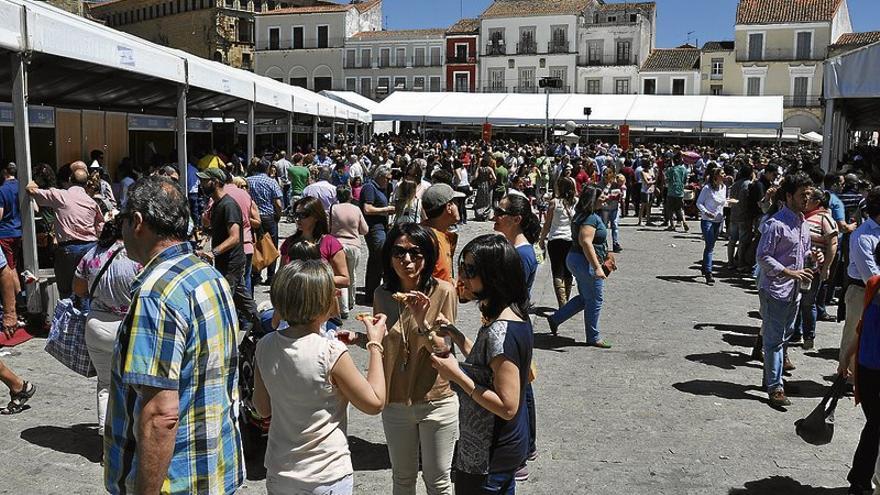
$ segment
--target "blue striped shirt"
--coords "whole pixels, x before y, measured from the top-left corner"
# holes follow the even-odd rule
[[[283,195],[282,190],[277,181],[264,174],[257,174],[247,178],[250,195],[256,204],[261,216],[271,216],[275,214],[274,205],[275,200],[281,200]]]

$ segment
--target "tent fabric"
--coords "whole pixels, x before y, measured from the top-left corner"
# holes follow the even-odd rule
[[[875,98],[880,97],[880,80],[877,76],[880,72],[880,41],[873,44],[845,53],[827,60],[824,65],[824,95],[825,99],[850,98]]]
[[[340,102],[363,112],[368,113],[372,111],[379,103],[353,91],[335,91],[325,90],[318,93],[319,94]]]
[[[21,41],[21,24],[22,6],[8,2],[4,2],[0,4],[0,48],[16,52],[21,52],[24,48]]]
[[[771,97],[682,96],[551,94],[549,99],[550,119],[555,124],[570,121],[582,124],[587,121],[583,108],[589,107],[593,110],[588,122],[598,125],[618,125],[627,124],[635,126],[675,128],[778,129],[783,122],[783,97]],[[371,113],[374,120],[426,121],[447,124],[481,123],[486,122],[498,125],[544,125],[547,114],[548,96],[540,94],[490,94],[409,92],[397,91],[380,103]]]

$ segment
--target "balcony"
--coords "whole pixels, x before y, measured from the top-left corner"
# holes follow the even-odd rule
[[[522,41],[517,43],[516,52],[519,55],[532,55],[537,54],[537,43],[534,41]]]
[[[501,85],[489,85],[491,86],[486,86],[482,88],[482,93],[508,93],[508,87]]]
[[[565,54],[570,53],[570,43],[566,40],[557,40],[548,42],[548,46],[547,51],[548,54]]]
[[[721,73],[714,73],[710,74],[710,80],[716,80],[714,81],[723,80],[723,72]]]
[[[456,56],[447,57],[447,64],[476,64],[476,57],[472,56],[461,57],[456,55]]]
[[[327,46],[318,46],[317,40],[313,39],[307,40],[300,46],[294,47],[292,40],[280,40],[277,45],[271,47],[268,39],[258,39],[255,45],[255,50],[260,51],[303,50],[342,48],[344,45],[344,38],[340,37],[338,38],[329,38],[327,41]]]
[[[784,107],[789,108],[813,108],[822,106],[822,95],[797,95],[793,96],[787,95],[783,98]]]
[[[486,49],[485,56],[501,56],[506,55],[507,50],[505,45],[502,40],[499,42],[491,42],[486,45]]]
[[[538,86],[531,84],[520,84],[512,88],[512,93],[538,94],[539,90]]]
[[[577,59],[577,65],[583,67],[602,67],[621,66],[636,65],[636,62],[633,57],[619,57],[612,55],[599,56],[579,55]]]
[[[813,57],[799,56],[805,54],[798,54],[794,49],[788,48],[783,49],[779,48],[766,48],[762,54],[756,57],[751,57],[747,51],[743,50],[737,50],[736,57],[736,62],[760,62],[764,61],[785,62],[810,61],[819,61],[825,50],[814,50]]]

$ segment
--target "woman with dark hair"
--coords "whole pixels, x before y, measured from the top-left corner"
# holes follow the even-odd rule
[[[529,454],[529,423],[524,397],[528,381],[533,348],[532,327],[528,316],[529,298],[519,256],[510,243],[500,235],[487,234],[476,238],[465,246],[460,257],[459,272],[463,290],[478,301],[483,323],[478,331],[476,341],[472,343],[458,330],[450,326],[443,329],[466,356],[465,363],[459,363],[454,356],[443,357],[435,354],[431,358],[440,376],[458,385],[460,398],[460,432],[456,460],[456,494],[484,493],[515,494],[515,473],[525,462]]]
[[[130,291],[131,285],[136,275],[141,269],[141,265],[128,257],[122,238],[121,222],[116,219],[105,224],[97,244],[82,257],[76,269],[73,281],[73,292],[79,297],[84,299],[89,297],[91,288],[95,286],[85,327],[85,339],[89,355],[97,373],[97,385],[96,389],[97,401],[98,435],[103,438],[111,375],[111,364],[118,328],[128,311],[131,302]],[[98,278],[99,274],[103,269],[104,273]]]
[[[302,241],[309,241],[318,244],[321,258],[331,266],[337,288],[344,288],[349,287],[350,283],[343,245],[333,236],[329,234],[329,228],[326,214],[321,201],[313,197],[306,196],[295,202],[293,206],[293,217],[297,226],[297,231],[283,242],[280,248],[281,266],[288,264],[292,259],[289,252],[293,245]]]
[[[490,156],[486,155],[481,160],[476,172],[473,183],[477,190],[474,206],[475,218],[478,222],[487,220],[491,211],[492,203],[492,193],[494,189],[496,178],[495,173],[493,169],[494,161]]]
[[[604,349],[611,348],[610,344],[601,338],[599,328],[599,318],[603,301],[604,283],[607,276],[604,270],[603,263],[607,256],[607,229],[600,216],[601,209],[606,199],[601,187],[591,184],[583,187],[571,225],[573,245],[566,259],[567,266],[576,279],[579,293],[548,318],[551,333],[556,334],[559,326],[580,311],[583,311],[587,345]]]
[[[465,197],[457,198],[458,206],[460,214],[460,224],[467,224],[466,200],[471,193],[468,171],[463,165],[461,161],[456,158],[453,162],[453,185],[456,191],[463,193]]]
[[[522,196],[509,194],[499,202],[499,206],[494,209],[494,230],[504,235],[520,256],[525,276],[527,291],[531,292],[537,270],[538,264],[533,244],[538,241],[541,229],[540,222],[531,208],[529,200]]]
[[[430,335],[438,322],[445,324],[454,323],[457,317],[458,298],[454,285],[431,276],[438,256],[435,247],[436,240],[430,230],[415,223],[405,223],[394,226],[389,233],[382,254],[385,284],[376,289],[374,296],[374,313],[387,315],[388,334],[383,341],[388,404],[383,412],[383,423],[392,466],[393,494],[415,494],[421,452],[423,478],[428,494],[452,494],[450,470],[458,427],[458,399],[446,379],[440,377],[431,365],[430,355],[445,344],[443,338]]]
[[[566,257],[571,248],[572,243],[571,230],[571,221],[575,212],[575,206],[577,202],[575,180],[568,176],[562,176],[557,180],[555,189],[556,195],[549,203],[539,241],[539,245],[548,255],[550,262],[554,288],[559,309],[569,300],[572,282],[572,275],[566,265]]]
[[[724,183],[725,177],[723,168],[716,166],[707,169],[708,180],[701,191],[696,204],[700,214],[704,245],[702,264],[702,272],[705,277],[707,285],[714,285],[713,268],[713,252],[724,218],[724,208],[728,205],[727,188]]]

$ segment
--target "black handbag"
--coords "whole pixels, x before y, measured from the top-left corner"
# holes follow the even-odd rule
[[[796,430],[796,434],[808,443],[815,445],[824,445],[830,443],[833,437],[834,431],[834,413],[840,396],[842,395],[846,381],[843,376],[838,375],[828,392],[817,407],[806,417],[795,421]]]

